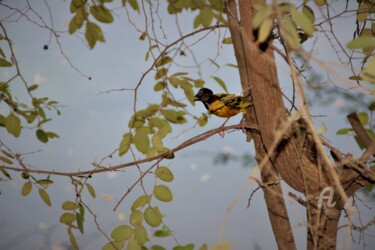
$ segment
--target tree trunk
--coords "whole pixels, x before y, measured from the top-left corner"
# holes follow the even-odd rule
[[[254,45],[248,48],[249,43],[244,43],[244,38],[241,31],[242,29],[250,36],[252,36],[251,21],[253,14],[250,7],[251,1],[241,1],[239,6],[240,8],[241,20],[239,20],[236,1],[226,1],[228,13],[228,23],[233,43],[244,95],[247,96],[251,93],[252,85],[251,76],[249,73],[249,58],[251,57],[258,62],[262,61],[266,63],[260,63],[258,70],[269,75],[269,70],[273,71],[271,82],[277,82],[277,75],[274,61],[265,60],[265,56],[258,52],[258,48]],[[277,244],[279,249],[296,249],[296,247],[289,219],[287,212],[280,182],[278,174],[270,159],[261,167],[261,177],[264,184],[263,190],[266,203],[271,224]],[[256,149],[256,157],[259,164],[267,155],[266,149],[263,145],[262,136],[258,134],[247,135],[253,137]],[[246,116],[246,121],[255,121],[255,117],[249,112]],[[256,57],[252,57],[251,50],[256,53]],[[267,57],[271,54],[270,52]]]
[[[315,138],[304,117],[294,121],[287,120],[289,115],[283,101],[277,74],[274,52],[269,48],[264,52],[260,50],[253,36],[252,20],[255,11],[252,7],[257,0],[238,0],[238,6],[235,0],[226,0],[228,20],[228,25],[231,35],[243,90],[243,95],[252,99],[253,105],[246,114],[246,127],[256,128],[247,132],[248,139],[253,138],[256,152],[256,158],[261,171],[262,185],[270,219],[276,241],[279,249],[296,249],[279,179],[279,174],[288,185],[305,195],[306,201],[300,202],[306,207],[307,215],[307,248],[312,250],[319,249],[336,249],[338,224],[345,202],[344,198],[350,197],[360,188],[368,183],[375,183],[375,168],[370,171],[362,168],[366,161],[360,158],[361,164],[356,160],[347,158],[344,166],[336,166],[327,160],[326,152],[321,147],[320,138]],[[325,188],[333,188],[333,201],[326,201],[322,204],[317,203],[317,199]],[[375,142],[372,151],[368,148],[368,156],[375,154]],[[339,190],[344,190],[346,197],[341,196]],[[331,208],[329,202],[335,205]],[[277,135],[278,130],[283,132]]]

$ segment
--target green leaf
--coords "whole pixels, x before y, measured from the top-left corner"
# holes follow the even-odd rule
[[[119,156],[121,156],[125,154],[129,149],[131,142],[131,133],[125,133],[123,136],[123,137],[120,143],[119,150]]]
[[[168,72],[168,69],[166,68],[161,68],[156,72],[155,76],[155,80],[157,80],[161,78],[166,76]]]
[[[181,86],[182,89],[183,87],[184,93],[186,97],[193,106],[195,105],[194,98],[195,93],[194,92],[192,87],[194,87],[189,82],[185,80],[186,81],[181,82],[180,86]]]
[[[353,75],[355,76],[351,76],[350,75],[349,80],[356,80],[360,81],[364,79],[360,76]]]
[[[213,19],[213,12],[211,7],[209,6],[204,6],[201,10],[199,15],[200,23],[201,23],[203,27],[209,27]]]
[[[48,179],[39,179],[41,180],[37,180],[36,183],[44,186],[45,187],[49,187],[47,186],[54,183],[52,180]]]
[[[193,27],[194,29],[198,28],[201,23],[200,19],[200,15],[197,15],[194,19],[193,23]]]
[[[135,229],[135,233],[134,238],[140,245],[144,245],[148,240],[147,232],[145,228],[141,225],[138,225]]]
[[[327,0],[314,0],[315,3],[320,7],[325,6],[327,4]]]
[[[145,119],[139,116],[135,115],[133,115],[129,122],[128,126],[130,127],[128,128],[138,128],[143,126],[145,122]]]
[[[375,83],[375,56],[371,56],[371,57],[368,63],[367,63],[362,76],[364,80],[370,82]]]
[[[194,248],[194,244],[188,244],[184,246],[177,246],[172,249],[174,250],[193,250]]]
[[[124,7],[127,1],[128,2],[134,10],[138,11],[138,13],[140,13],[139,6],[137,0],[122,0],[122,3]]]
[[[86,185],[88,191],[92,197],[92,198],[96,198],[96,194],[94,188],[88,183],[84,184]]]
[[[219,69],[220,67],[220,65],[219,65],[213,60],[209,58],[209,61],[215,66]]]
[[[78,204],[79,206],[79,212],[82,217],[83,221],[84,219],[85,210],[83,209],[85,209],[82,203],[79,202]]]
[[[208,116],[205,114],[202,115],[202,116],[198,118],[198,125],[201,127],[205,126],[207,124],[208,120]]]
[[[315,22],[315,15],[313,11],[309,6],[305,5],[303,5],[302,11],[305,16],[310,19],[311,23],[314,24]]]
[[[271,17],[266,19],[261,23],[259,30],[258,41],[260,43],[261,43],[267,40],[269,36],[272,31],[273,27],[273,18]]]
[[[202,88],[204,85],[205,81],[201,79],[198,79],[194,81],[194,86],[197,88]]]
[[[315,30],[311,21],[304,13],[298,11],[297,9],[293,8],[291,10],[291,14],[293,18],[293,19],[296,23],[306,34],[311,35],[313,34]]]
[[[167,186],[163,185],[157,185],[154,189],[153,193],[154,193],[155,198],[156,198],[161,201],[165,202],[169,202],[172,201],[173,197],[173,195],[171,191]]]
[[[97,20],[103,23],[112,23],[114,19],[112,13],[103,5],[94,5],[90,7],[90,12],[94,17]]]
[[[151,245],[151,250],[167,250],[165,248],[159,245],[153,245],[152,247]]]
[[[84,218],[82,214],[80,213],[76,213],[77,225],[78,228],[82,235],[83,233],[84,235]]]
[[[172,58],[168,56],[164,56],[162,57],[157,61],[155,65],[158,67],[160,67],[171,62],[172,60]]]
[[[134,229],[127,225],[123,225],[116,227],[111,233],[111,237],[116,241],[121,242],[119,241],[129,240],[134,233]]]
[[[6,56],[2,48],[0,46],[0,56],[4,58],[6,57]],[[0,34],[0,40],[3,40],[3,36],[4,35]]]
[[[206,244],[204,244],[198,249],[201,250],[208,250],[208,248]]]
[[[105,42],[105,39],[102,31],[100,27],[95,23],[88,21],[87,21],[86,25],[85,38],[90,48],[92,49],[94,48],[97,41]]]
[[[13,64],[10,62],[2,58],[0,58],[0,67],[11,67]]]
[[[347,134],[349,132],[353,131],[353,129],[351,128],[344,128],[339,130],[335,133],[338,135]]]
[[[357,115],[362,125],[364,125],[368,124],[369,120],[368,114],[364,112],[360,112],[362,113],[357,113]]]
[[[71,213],[68,213],[66,212],[62,214],[59,219],[59,222],[67,225],[71,225],[76,219],[76,218],[75,214]]]
[[[253,19],[253,28],[255,29],[259,28],[263,21],[269,18],[272,12],[272,8],[270,6],[266,6],[260,10],[257,11]]]
[[[4,175],[5,176],[10,180],[12,179],[11,175],[3,168],[0,167],[0,170]]]
[[[368,108],[370,111],[374,111],[375,109],[375,101],[373,101],[369,104]],[[9,157],[11,156],[6,155]],[[5,153],[4,150],[3,152]]]
[[[70,231],[69,234],[69,238],[72,245],[74,249],[75,250],[79,250],[79,247],[75,237],[73,233]]]
[[[5,157],[1,156],[0,157],[0,161],[4,161],[2,162],[9,164],[13,164],[13,162],[9,159]]]
[[[185,112],[181,113],[172,109],[161,109],[160,111],[163,116],[169,121],[173,123],[176,123],[181,124],[186,122],[186,119],[180,114],[186,114],[184,113]]]
[[[69,23],[68,32],[70,35],[74,33],[78,28],[79,27],[76,22],[75,19],[76,16],[74,16],[70,21]]]
[[[298,49],[300,46],[300,39],[297,32],[295,25],[291,19],[290,18],[286,18],[283,23],[282,26],[282,30],[285,37],[286,41],[288,45],[291,49]]]
[[[142,249],[139,243],[133,238],[129,240],[127,246],[126,250],[140,250]]]
[[[168,168],[164,166],[160,166],[162,167],[158,167],[155,173],[157,177],[161,180],[166,181],[164,182],[169,182],[173,181],[174,177],[174,176],[171,170]]]
[[[358,22],[362,23],[366,21],[367,17],[368,16],[370,11],[370,7],[367,3],[363,2],[362,2],[358,8],[356,13]]]
[[[150,147],[150,142],[147,133],[147,129],[144,127],[142,127],[137,129],[134,136],[132,140],[136,147],[138,151],[144,154],[146,154],[148,151]]]
[[[136,226],[141,225],[141,224],[143,221],[144,217],[143,213],[139,210],[134,210],[131,214],[129,218],[130,223],[134,226]]]
[[[135,211],[136,209],[141,208],[146,205],[146,204],[150,202],[150,197],[146,195],[141,195],[143,196],[138,197],[134,202],[131,207],[131,211]]]
[[[223,89],[227,94],[228,92],[226,85],[222,79],[218,77],[214,76],[213,78]]]
[[[163,226],[162,229],[155,231],[154,234],[155,237],[167,237],[171,235],[172,231],[170,231],[167,227]]]
[[[164,147],[161,137],[156,134],[152,137],[152,144],[158,152],[162,151],[164,148]]]
[[[30,86],[29,85],[28,90],[30,92],[36,90],[38,87],[38,85],[36,84],[34,84]]]
[[[2,115],[0,113],[0,125],[1,127],[5,127],[6,125],[6,118]]]
[[[4,150],[1,150],[1,151],[5,156],[9,158],[14,159],[14,156],[10,153]],[[370,107],[369,109],[371,110]],[[374,103],[375,105],[375,102]]]
[[[44,202],[47,205],[51,207],[52,206],[50,198],[48,194],[43,188],[39,188],[39,194],[41,198]]]
[[[222,42],[224,44],[232,44],[233,42],[232,43],[232,38],[231,37],[227,37],[223,39]]]
[[[162,220],[162,216],[158,208],[156,207],[147,207],[144,213],[146,223],[152,227],[157,227],[161,224]]]
[[[164,81],[161,81],[157,82],[154,86],[154,91],[159,91],[165,89],[165,88],[167,85]]]
[[[75,202],[71,201],[65,201],[62,205],[62,209],[65,210],[74,210],[78,208],[78,206]]]
[[[32,190],[32,183],[29,181],[28,181],[24,183],[22,188],[21,193],[22,196],[26,196],[29,195]]]
[[[154,148],[156,147],[150,147],[149,151],[147,152],[146,157],[148,159],[154,157],[158,155],[158,151]]]
[[[38,139],[40,141],[44,143],[48,142],[48,137],[46,133],[41,129],[38,129],[36,132],[36,136]]]
[[[351,41],[347,44],[347,47],[350,49],[360,49],[358,48],[365,49],[371,49],[375,48],[375,37],[371,36],[361,36]]]
[[[50,132],[46,132],[47,137],[52,139],[55,138],[59,138],[59,135],[55,134],[57,133]]]
[[[167,134],[171,132],[172,130],[169,124],[166,124],[166,125],[162,127],[157,131],[157,135],[161,138],[164,138]]]
[[[10,113],[7,117],[5,121],[5,123],[7,131],[15,137],[17,137],[20,135],[21,131],[21,122],[18,116],[17,116],[12,113]]]
[[[123,248],[125,244],[125,243],[123,240],[122,242],[112,241],[113,242],[109,242],[105,244],[102,248],[102,250],[116,250],[123,249]]]

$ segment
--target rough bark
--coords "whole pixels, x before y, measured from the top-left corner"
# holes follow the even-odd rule
[[[269,217],[276,241],[279,249],[296,249],[296,247],[283,196],[281,185],[277,171],[273,167],[272,163],[269,159],[261,168],[261,175],[262,181],[266,184],[263,189]],[[249,1],[241,1],[240,4],[241,22],[237,12],[237,5],[235,1],[227,1],[228,15],[228,23],[234,47],[236,59],[238,64],[241,82],[245,96],[249,96],[251,87],[250,82],[250,76],[248,70],[249,66],[247,57],[251,56],[248,52],[250,48],[244,48],[249,44],[244,44],[244,40],[241,31],[248,20],[251,20],[252,14]],[[262,137],[258,134],[249,134],[248,132],[248,138],[253,138],[255,142],[257,160],[259,164],[267,156],[267,152],[263,146]],[[249,112],[246,117],[247,122],[255,120],[253,115]],[[267,72],[268,68],[268,64],[261,64],[262,68],[260,70],[263,72]],[[252,33],[252,29],[247,28],[248,35]],[[258,53],[257,57],[262,57],[262,55]],[[274,77],[278,78],[275,73]]]
[[[338,224],[346,199],[351,196],[365,184],[375,182],[374,169],[369,170],[364,166],[365,162],[360,160],[374,154],[375,148],[375,142],[367,141],[363,144],[368,146],[366,157],[362,157],[358,160],[346,158],[340,163],[333,164],[328,159],[322,147],[321,139],[310,130],[309,123],[303,119],[293,122],[288,120],[288,112],[283,102],[281,90],[278,79],[274,54],[273,50],[269,48],[264,52],[260,50],[253,37],[252,19],[255,11],[252,7],[255,0],[238,0],[238,6],[236,0],[227,0],[228,25],[232,39],[239,70],[244,96],[249,96],[254,104],[248,111],[245,118],[247,126],[254,127],[259,133],[248,131],[248,139],[253,137],[258,164],[261,168],[261,176],[264,183],[264,194],[274,235],[279,249],[296,249],[283,197],[278,175],[290,186],[305,195],[306,201],[302,202],[307,212],[307,249],[335,249],[338,229]],[[329,207],[326,200],[322,207],[317,206],[317,200],[322,190],[327,187],[332,187],[334,195],[331,202],[335,203],[335,207]],[[281,136],[277,134],[278,130],[283,132]],[[340,151],[337,155],[343,155]]]

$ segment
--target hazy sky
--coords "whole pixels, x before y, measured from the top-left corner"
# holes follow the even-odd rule
[[[115,9],[115,22],[110,25],[102,25],[107,43],[99,43],[91,52],[81,41],[82,34],[70,36],[65,31],[59,38],[63,52],[80,72],[93,78],[89,81],[73,68],[62,54],[54,39],[49,43],[50,32],[22,18],[15,22],[3,22],[12,41],[23,75],[27,81],[40,85],[35,95],[48,97],[62,104],[60,117],[51,112],[53,120],[44,127],[47,131],[53,131],[60,135],[59,139],[50,140],[47,144],[38,143],[32,130],[23,129],[21,136],[16,140],[2,129],[0,131],[1,139],[18,152],[43,151],[26,156],[25,162],[42,169],[65,171],[85,170],[93,168],[91,163],[98,161],[118,147],[123,134],[128,131],[127,124],[132,114],[133,92],[126,91],[98,94],[103,91],[121,88],[133,88],[152,62],[145,62],[145,54],[148,48],[148,42],[139,40],[139,35],[128,22],[124,9]],[[223,240],[231,241],[234,249],[252,249],[259,245],[262,249],[272,249],[276,247],[270,226],[262,192],[258,190],[247,209],[248,198],[257,185],[245,187],[254,165],[243,167],[242,161],[230,161],[228,165],[214,164],[214,157],[221,152],[227,152],[239,157],[254,152],[252,144],[247,144],[241,130],[226,134],[224,138],[217,135],[176,154],[176,159],[162,162],[172,169],[176,179],[169,185],[175,197],[171,203],[154,202],[166,216],[164,220],[180,244],[194,243],[198,247],[204,243],[211,245],[217,242],[221,228],[225,228]],[[29,197],[21,197],[20,192],[23,182],[17,175],[12,173],[14,181],[0,183],[0,249],[37,249],[42,246],[56,246],[69,245],[64,225],[58,223],[58,217],[62,213],[61,204],[66,200],[74,200],[75,196],[68,178],[52,177],[55,183],[48,188],[52,201],[52,208],[47,207],[40,199],[35,188]],[[114,227],[128,222],[129,207],[134,199],[143,192],[138,186],[116,212],[112,211],[116,203],[140,174],[134,169],[125,169],[120,172],[95,175],[90,182],[95,188],[98,197],[94,200],[86,192],[84,199],[98,216],[101,227],[109,234]],[[351,138],[343,136],[337,138],[334,131],[346,126],[345,115],[338,113],[336,107],[315,107],[313,113],[326,116],[315,121],[319,125],[322,120],[329,130],[325,136],[345,151],[359,151]],[[215,73],[225,81],[230,92],[241,93],[237,70],[227,66],[217,72],[215,67],[206,62],[201,69],[207,86],[217,92],[222,90],[210,76]],[[193,123],[173,127],[173,133],[165,144],[171,148],[193,136],[221,125],[224,119],[211,117],[206,127],[182,132],[192,127]],[[92,216],[86,212],[85,235],[76,234],[82,249],[99,249],[107,240],[97,232]],[[305,248],[305,211],[292,200],[286,199],[299,249]],[[56,30],[67,30],[67,25],[71,17],[68,1],[49,0]],[[222,30],[214,32],[198,44],[192,46],[199,61],[208,57],[214,58],[217,47],[217,35],[225,36]],[[139,109],[160,101],[152,90],[155,81],[152,74],[143,82],[138,102]],[[162,12],[161,17],[167,37],[169,43],[178,37],[173,18]],[[233,51],[226,46],[218,48],[220,55],[217,62],[221,65],[235,62]],[[32,7],[50,24],[48,13],[43,1],[29,1]],[[288,94],[290,82],[285,64],[279,68],[283,88]],[[325,58],[333,58],[329,44],[320,44],[315,52]],[[26,96],[20,81],[13,81],[11,87],[21,100]],[[152,243],[160,243],[169,248],[177,244],[172,239],[160,240],[152,238],[152,230],[148,229]],[[186,15],[181,27],[184,34],[192,30],[191,15]],[[206,111],[202,104],[188,107],[189,112],[197,116]],[[375,229],[371,228],[365,242],[369,248],[375,245]],[[14,74],[14,68],[0,68],[1,80],[7,79]],[[105,165],[114,165],[133,160],[129,154],[120,159],[116,157]],[[144,28],[143,18],[130,11],[132,19],[138,27]],[[363,209],[363,221],[369,220],[375,213],[370,209]],[[26,7],[25,1],[4,1],[8,5]],[[9,13],[6,7],[0,5],[0,19],[5,18]],[[194,44],[202,35],[187,40],[188,44]],[[194,78],[198,77],[196,69],[187,69]],[[230,120],[230,125],[239,122],[240,116]],[[149,177],[147,187],[150,192],[153,182]],[[0,106],[1,114],[7,114],[5,107]],[[29,12],[29,17],[38,22],[37,17]],[[0,46],[7,52],[6,44],[1,41]],[[191,65],[191,57],[182,62]],[[340,239],[348,238],[343,230]],[[48,50],[43,50],[43,45],[48,43]],[[363,248],[355,242],[353,248]],[[358,241],[358,235],[354,233],[354,240]],[[145,169],[151,164],[145,164],[141,167]],[[123,213],[126,222],[120,220]],[[292,190],[285,188],[284,193]]]

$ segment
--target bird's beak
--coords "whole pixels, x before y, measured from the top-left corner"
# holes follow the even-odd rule
[[[199,101],[201,99],[196,95],[195,95],[193,100],[195,101]]]

